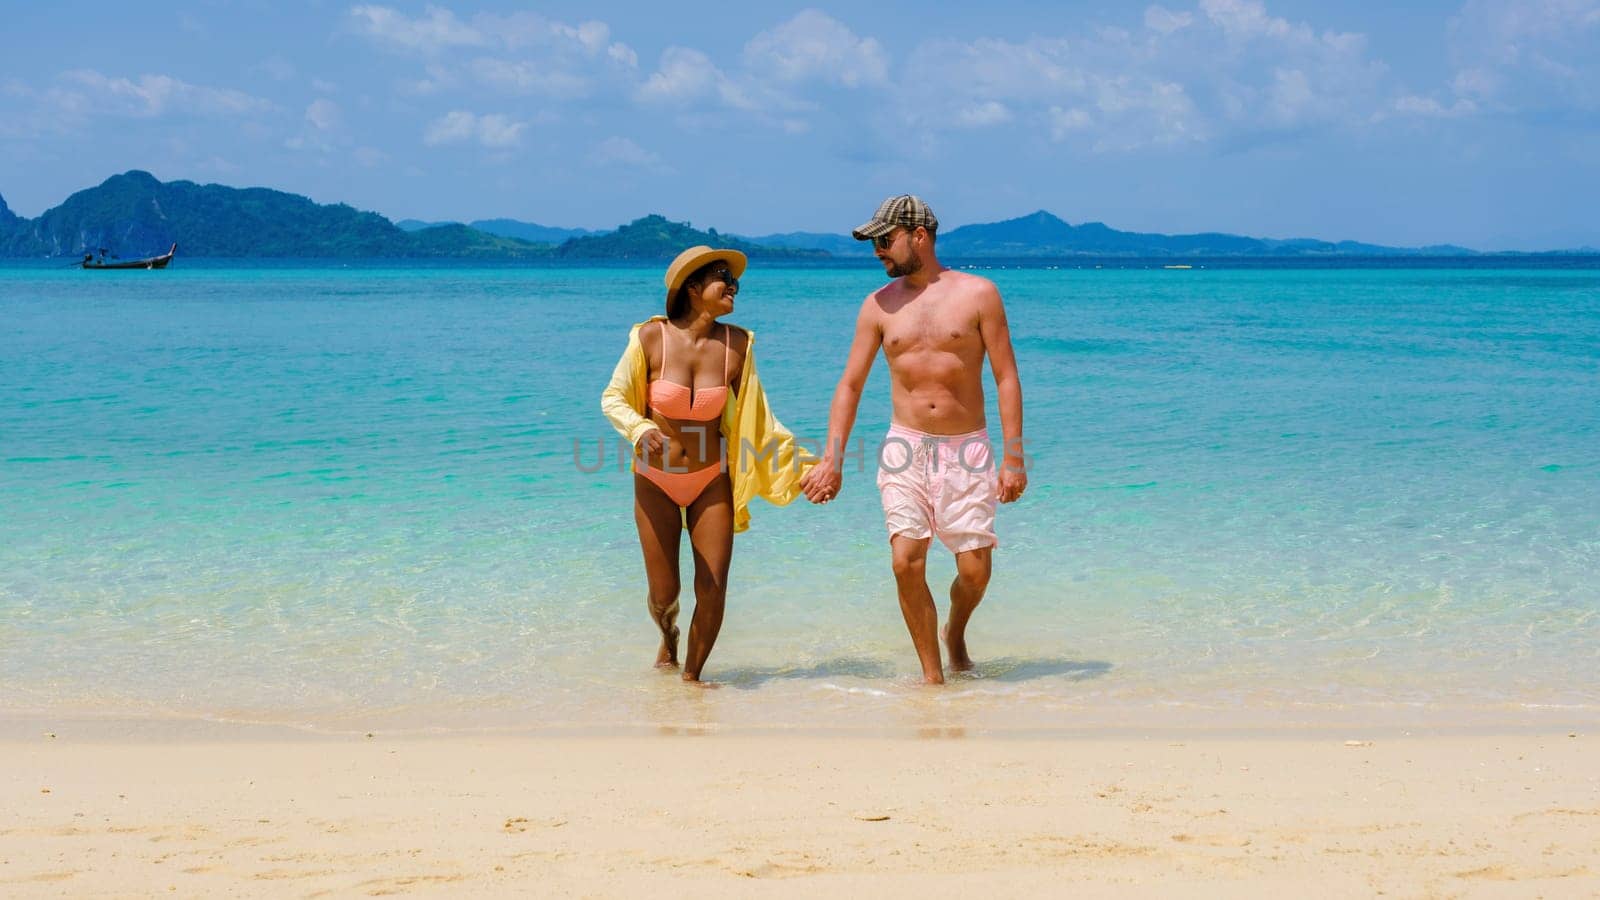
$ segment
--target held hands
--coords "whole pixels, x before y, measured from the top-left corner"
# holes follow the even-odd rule
[[[807,498],[814,504],[824,504],[835,498],[842,486],[842,471],[829,460],[825,459],[802,477],[800,486]]]

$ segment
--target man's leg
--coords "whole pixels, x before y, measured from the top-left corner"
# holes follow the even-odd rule
[[[952,671],[970,671],[973,667],[965,642],[965,631],[970,617],[982,600],[991,574],[992,558],[992,546],[956,553],[957,574],[950,587],[950,613],[944,631],[945,643],[949,653]]]
[[[930,538],[912,538],[897,534],[891,537],[892,562],[901,610],[920,660],[925,684],[944,684],[940,651],[937,638],[938,626],[937,611],[925,576],[926,558]]]

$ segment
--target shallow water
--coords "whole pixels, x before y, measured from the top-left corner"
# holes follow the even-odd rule
[[[980,670],[941,691],[923,690],[894,596],[872,471],[848,474],[842,498],[824,508],[755,506],[753,529],[737,539],[727,622],[706,674],[724,687],[697,691],[649,670],[655,649],[631,515],[631,486],[596,402],[631,324],[660,307],[655,269],[178,268],[151,274],[0,268],[0,704],[12,710],[99,711],[283,723],[318,728],[699,725],[1051,728],[1095,723],[1394,715],[1473,719],[1543,710],[1590,720],[1600,711],[1600,434],[1600,271],[989,270],[1006,297],[1026,394],[1026,429],[1035,465],[1026,501],[1002,509],[995,576],[969,636]],[[819,439],[860,298],[882,280],[875,269],[777,269],[753,266],[731,320],[755,329],[761,374],[780,417],[800,435]],[[879,360],[856,434],[876,442],[888,420],[887,383]],[[939,596],[954,566],[936,553],[929,575]],[[608,465],[587,475],[574,462],[592,464],[604,444]]]

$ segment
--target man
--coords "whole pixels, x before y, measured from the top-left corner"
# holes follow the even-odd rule
[[[987,279],[944,268],[934,252],[938,222],[930,208],[916,196],[902,195],[885,200],[871,219],[851,233],[858,240],[871,240],[891,282],[866,297],[859,314],[851,350],[831,404],[828,440],[822,462],[802,480],[802,488],[812,503],[830,502],[841,488],[844,455],[864,385],[880,346],[889,362],[893,419],[880,454],[878,475],[900,605],[927,683],[943,684],[937,611],[925,576],[926,554],[934,534],[955,554],[957,575],[950,588],[950,611],[943,635],[953,671],[973,668],[966,644],[966,624],[983,597],[991,572],[996,501],[1010,503],[1021,496],[1027,484],[1022,445],[1022,394],[1003,304],[995,285]],[[981,367],[987,353],[996,385],[1004,443],[1003,461],[996,474],[987,434]]]

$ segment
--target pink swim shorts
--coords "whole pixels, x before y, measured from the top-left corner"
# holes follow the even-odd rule
[[[994,527],[998,495],[998,480],[987,432],[982,430],[960,435],[929,434],[892,424],[880,449],[878,481],[888,533],[922,540],[936,535],[954,553],[998,545]]]

